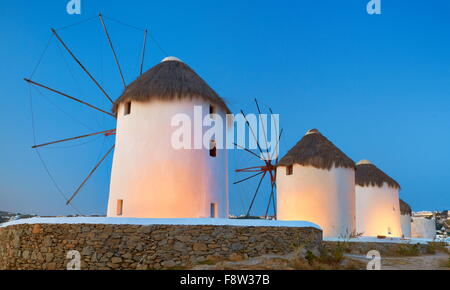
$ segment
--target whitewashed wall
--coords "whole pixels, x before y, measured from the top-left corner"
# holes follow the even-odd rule
[[[436,235],[436,223],[435,219],[429,219],[421,217],[413,217],[412,219],[413,221],[411,225],[412,234],[412,238],[416,238],[431,239],[431,240],[435,239]]]
[[[176,114],[182,113],[190,116],[194,120],[194,105],[203,107],[203,116],[209,114],[209,104],[201,100],[195,100],[170,101],[132,102],[131,114],[124,117],[124,104],[120,105],[118,112],[116,145],[113,162],[108,209],[108,217],[116,217],[117,200],[123,199],[123,217],[150,218],[191,218],[210,217],[210,211],[211,203],[218,203],[218,218],[228,218],[228,160],[226,150],[218,150],[217,158],[210,157],[209,149],[193,150],[175,150],[171,144],[172,133],[177,129],[171,126],[172,117]],[[216,108],[221,115],[225,116],[225,111]]]
[[[393,188],[384,183],[383,187],[373,186],[368,186],[362,187],[358,185],[356,187],[356,230],[364,236],[375,236],[402,237],[402,233],[400,217],[400,209],[398,189]]]
[[[411,230],[412,224],[411,226],[412,219],[410,215],[409,214],[403,215],[402,213],[401,218],[401,225],[402,233],[405,238],[411,238]]]
[[[279,220],[300,220],[309,221],[318,224],[323,230],[325,237],[343,237],[347,236],[353,232],[355,228],[355,172],[353,169],[335,168],[328,170],[323,170],[308,166],[307,167],[296,164],[293,168],[293,175],[286,176],[286,167],[277,167],[277,211]]]

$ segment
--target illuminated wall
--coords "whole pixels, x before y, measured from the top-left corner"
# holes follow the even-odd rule
[[[364,236],[375,236],[402,237],[402,233],[400,217],[400,209],[398,189],[390,187],[385,183],[382,187],[374,186],[368,186],[362,187],[358,185],[356,187],[356,230]]]
[[[405,238],[411,238],[411,230],[412,224],[411,226],[412,219],[410,215],[409,214],[403,215],[402,213],[401,218],[401,225],[402,233]]]
[[[203,117],[209,114],[209,103],[196,99],[188,100],[137,102],[132,102],[131,114],[124,115],[125,104],[121,104],[118,110],[116,145],[112,169],[108,213],[108,217],[167,218],[194,218],[211,217],[211,204],[217,204],[217,217],[228,218],[228,197],[227,154],[226,150],[218,150],[216,158],[211,157],[209,149],[189,150],[175,150],[171,143],[172,133],[178,128],[171,126],[172,117],[176,114],[185,114],[194,120],[194,105],[203,107]],[[123,200],[123,206],[122,215],[118,215],[117,209],[119,200]],[[225,116],[225,111],[216,108],[218,114]]]
[[[277,167],[277,211],[279,220],[298,220],[309,221],[317,224],[322,228],[325,237],[345,237],[351,234],[355,228],[355,171],[352,169],[338,168],[334,168],[330,170],[323,170],[308,166],[307,167],[295,164],[293,168],[293,175],[286,175],[287,167]]]

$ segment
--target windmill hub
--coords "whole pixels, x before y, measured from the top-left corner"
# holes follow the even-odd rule
[[[165,57],[161,62],[171,61],[175,61],[182,62],[179,58],[172,56],[168,56],[170,57]]]
[[[317,129],[313,129],[309,130],[306,134],[306,135],[315,134],[319,133],[319,130]]]

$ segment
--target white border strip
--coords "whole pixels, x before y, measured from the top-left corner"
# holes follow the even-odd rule
[[[413,238],[409,239],[393,238],[379,239],[375,237],[362,237],[349,239],[337,238],[328,238],[324,237],[323,241],[334,242],[341,242],[362,243],[383,243],[404,244],[428,244],[429,242],[433,242],[433,240],[429,239],[425,239]]]
[[[225,219],[212,219],[208,218],[188,219],[154,219],[122,218],[96,217],[56,217],[54,218],[38,218],[22,219],[5,223],[0,225],[0,228],[5,228],[11,226],[29,224],[101,224],[124,225],[186,225],[199,226],[203,225],[247,227],[278,227],[301,228],[312,228],[321,229],[319,226],[313,223],[304,221],[282,221],[260,220]]]

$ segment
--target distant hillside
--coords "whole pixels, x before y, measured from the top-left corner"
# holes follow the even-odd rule
[[[23,214],[12,213],[3,211],[0,211],[0,223],[3,223],[19,219],[35,217],[33,215]]]
[[[13,214],[8,212],[0,211],[0,223],[8,222],[14,215]]]

